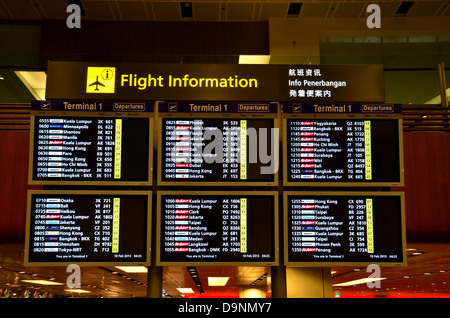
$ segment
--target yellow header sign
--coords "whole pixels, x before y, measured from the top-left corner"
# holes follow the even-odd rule
[[[384,88],[383,67],[379,65],[249,65],[227,64],[172,64],[57,62],[50,61],[48,65],[46,98],[57,100],[79,99],[101,100],[153,101],[157,100],[234,101],[320,102],[346,103],[365,102],[384,103]]]

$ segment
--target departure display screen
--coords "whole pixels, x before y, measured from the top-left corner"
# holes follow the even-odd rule
[[[305,264],[315,265],[327,263],[346,265],[360,263],[380,263],[401,265],[406,261],[404,253],[403,194],[394,192],[390,193],[340,193],[332,192],[312,193],[285,192],[285,233],[286,237],[285,254],[288,265]]]
[[[330,117],[326,118],[292,118],[286,119],[285,146],[285,185],[312,184],[318,185],[323,184],[329,185],[346,183],[351,184],[384,184],[388,185],[401,184],[402,180],[401,173],[402,173],[399,125],[399,119],[368,119],[344,118],[338,119]]]
[[[137,118],[125,117],[121,118],[98,116],[85,117],[77,116],[35,116],[32,134],[32,147],[31,151],[32,173],[30,183],[65,184],[87,183],[118,184],[148,184],[152,182],[150,166],[151,159],[150,148],[150,118],[146,117]]]
[[[273,119],[245,119],[231,118],[227,119],[209,118],[192,119],[182,118],[164,118],[162,122],[163,160],[163,168],[161,172],[161,181],[166,182],[244,182],[274,182],[274,171],[269,169],[272,160],[270,156],[273,149],[271,135],[273,124]],[[252,148],[254,144],[264,148],[267,160],[263,163],[256,147]],[[259,134],[260,130],[268,133],[263,136]],[[253,132],[250,136],[247,131]],[[264,167],[268,170],[265,174]]]
[[[149,258],[148,251],[150,246],[149,242],[151,197],[146,192],[131,191],[125,192],[65,191],[29,191],[28,203],[26,257],[25,262],[31,265],[60,265],[69,263],[94,265],[103,264],[149,264]]]
[[[278,181],[278,165],[279,137],[278,104],[255,104],[203,103],[165,103],[160,106],[159,131],[161,135],[159,147],[158,168],[158,184],[163,185],[209,185],[213,186],[230,185],[276,185]]]
[[[272,192],[257,193],[253,192],[201,194],[188,194],[184,192],[163,193],[158,194],[159,233],[158,237],[160,241],[158,257],[161,264],[188,263],[193,263],[209,265],[213,264],[230,265],[255,263],[269,265],[277,263],[277,196]]]

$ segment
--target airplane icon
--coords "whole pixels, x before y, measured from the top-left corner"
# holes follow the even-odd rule
[[[302,105],[294,105],[293,107],[293,111],[296,112],[301,112],[302,110]]]
[[[177,104],[170,104],[168,105],[169,107],[169,111],[174,112],[178,111],[177,110]]]
[[[51,109],[51,104],[50,102],[46,103],[42,102],[41,105],[41,109],[45,110],[47,109]]]
[[[115,93],[115,74],[116,70],[115,67],[87,67],[86,89],[86,93],[93,93],[97,94],[110,93]]]
[[[90,86],[94,86],[95,84],[95,91],[99,91],[98,87],[99,85],[103,87],[106,86],[100,82],[99,83],[98,76],[96,76],[96,81],[89,85]]]

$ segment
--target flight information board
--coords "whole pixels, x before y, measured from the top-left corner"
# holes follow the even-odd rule
[[[69,264],[74,264],[94,266],[125,264],[134,265],[150,265],[150,250],[151,195],[142,191],[116,191],[112,192],[104,191],[29,191],[28,193],[28,203],[25,262],[30,266],[59,266]]]
[[[160,105],[160,115],[159,130],[161,134],[159,148],[158,167],[158,184],[163,185],[234,185],[238,184],[253,185],[276,185],[278,172],[278,105],[274,103],[266,104],[239,104],[215,103],[204,105],[193,103],[166,103]]]
[[[179,192],[158,192],[158,224],[157,263],[161,265],[189,264],[206,265],[243,265],[247,264],[274,265],[278,264],[278,198],[276,192],[212,192],[205,194],[194,192],[177,191]]]
[[[126,116],[82,114],[59,115],[52,113],[48,114],[31,116],[30,167],[30,184],[67,184],[140,185],[148,185],[152,183],[152,147],[151,128],[152,119],[147,116],[126,117]]]
[[[332,115],[328,114],[323,115],[313,114],[288,117],[284,119],[284,185],[308,185],[313,186],[362,185],[399,186],[403,185],[402,132],[401,118],[382,115],[344,115],[336,114]]]
[[[403,192],[371,192],[367,193],[355,192],[284,192],[285,234],[285,265],[290,266],[343,266],[360,264],[406,265],[405,246],[404,207]]]

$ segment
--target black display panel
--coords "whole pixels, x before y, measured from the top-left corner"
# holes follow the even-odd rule
[[[276,158],[262,158],[258,149],[263,144],[263,154],[269,156],[274,149],[271,136],[274,126],[274,120],[270,118],[263,119],[219,118],[163,118],[161,134],[162,147],[160,155],[162,157],[160,174],[161,183],[216,183],[220,185],[227,183],[235,183],[273,184],[275,180],[275,170],[268,167],[275,162]],[[264,136],[260,134],[261,130],[267,132]]]
[[[152,141],[150,137],[151,129],[151,117],[125,117],[82,115],[61,115],[51,114],[42,116],[38,115],[31,117],[32,124],[30,146],[30,184],[91,184],[114,185],[148,185],[152,183],[151,171],[152,157]]]
[[[28,191],[28,197],[27,226],[25,256],[25,264],[32,266],[58,266],[70,264],[86,265],[90,266],[141,265],[150,264],[149,248],[150,250],[151,196],[147,192],[135,191],[98,192],[94,191],[53,191]]]
[[[403,193],[395,192],[386,193],[374,192],[365,193],[351,192],[284,192],[285,232],[285,265],[290,266],[340,266],[369,264],[392,265],[406,265],[405,246],[404,210]]]
[[[263,265],[276,265],[278,261],[278,216],[278,198],[276,192],[217,192],[205,194],[182,192],[158,192],[158,225],[157,264],[164,265],[234,265],[256,264]]]
[[[285,125],[284,138],[284,185],[338,186],[343,185],[364,185],[401,186],[403,182],[403,173],[401,123],[398,118],[356,118],[352,116],[348,118],[324,117],[317,116],[306,118],[289,118],[284,121]]]

